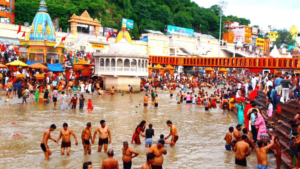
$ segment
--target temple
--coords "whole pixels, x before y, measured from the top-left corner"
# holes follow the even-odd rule
[[[127,91],[128,89],[128,85],[132,86],[134,92],[140,92],[141,78],[148,76],[148,64],[149,56],[140,53],[136,47],[129,43],[132,41],[128,32],[124,26],[119,33],[117,37],[116,43],[111,46],[107,53],[96,53],[95,56],[96,63],[95,66],[95,74],[103,78],[103,86],[105,90],[109,90],[113,85],[116,90]]]
[[[59,63],[63,61],[63,50],[64,44],[59,44],[58,47],[54,48],[55,45],[57,40],[55,30],[50,16],[48,13],[46,5],[45,0],[41,0],[40,4],[39,9],[33,21],[29,35],[29,38],[26,40],[20,40],[20,44],[24,46],[27,50],[23,51],[21,51],[21,54],[28,60],[32,62],[47,63]]]

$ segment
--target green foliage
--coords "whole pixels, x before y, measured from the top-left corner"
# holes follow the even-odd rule
[[[213,5],[212,7],[208,8],[199,7],[195,2],[191,2],[191,0],[46,0],[48,11],[52,19],[57,18],[59,19],[59,26],[65,31],[71,26],[68,22],[69,18],[75,13],[77,15],[81,15],[84,10],[87,10],[92,18],[97,18],[104,27],[111,27],[121,29],[121,19],[126,18],[134,20],[134,29],[129,31],[136,40],[142,34],[144,29],[158,30],[164,32],[167,25],[174,25],[182,27],[191,28],[198,32],[210,34],[218,38],[219,36],[220,9],[218,5]],[[40,0],[16,0],[15,7],[16,19],[16,23],[22,23],[27,22],[31,23],[39,7]],[[229,15],[231,16],[222,16],[222,22],[230,20],[239,23],[242,25],[250,25],[250,20]]]
[[[288,30],[284,29],[282,30],[277,30],[278,34],[278,38],[276,39],[275,44],[277,47],[278,48],[282,47],[282,46],[287,49],[289,48],[289,46],[293,45],[297,42],[294,40],[293,41],[293,37],[292,35]]]

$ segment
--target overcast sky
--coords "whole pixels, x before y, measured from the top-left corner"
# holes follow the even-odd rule
[[[271,24],[273,28],[280,29],[285,28],[289,30],[295,24],[300,32],[300,19],[298,18],[300,14],[299,11],[300,9],[299,0],[226,0],[228,3],[227,7],[225,11],[225,15],[233,15],[245,18],[250,19],[251,23],[251,26],[255,25],[259,25],[261,29],[261,27],[266,28]],[[195,2],[200,6],[207,8],[211,7],[211,6],[219,3],[219,0],[191,0]]]

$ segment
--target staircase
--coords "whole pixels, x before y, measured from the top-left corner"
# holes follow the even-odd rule
[[[291,128],[288,122],[293,119],[297,113],[298,102],[292,102],[288,104],[277,103],[279,107],[280,105],[282,109],[281,115],[277,113],[273,114],[273,119],[272,119],[274,123],[273,126],[274,126],[274,130],[273,131],[269,131],[270,136],[278,136],[281,144],[282,158],[281,158],[283,166],[290,169],[293,163],[293,159],[290,155],[289,150],[290,145],[289,140],[286,136],[290,134]],[[260,101],[256,101],[258,107],[259,106],[263,106],[263,110],[267,110],[266,99],[266,97],[264,93],[260,92],[258,96],[262,99]],[[271,149],[275,154],[276,150],[275,149]],[[278,120],[282,120],[279,123]],[[267,125],[267,120],[266,123]]]

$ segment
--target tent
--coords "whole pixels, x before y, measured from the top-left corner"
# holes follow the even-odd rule
[[[37,63],[43,63],[43,61],[35,61],[27,60],[26,64],[29,65],[31,65]]]
[[[61,72],[65,71],[64,68],[63,68],[61,63],[52,64],[48,64],[47,62],[47,66],[49,69],[49,71],[56,72]]]
[[[206,67],[205,72],[209,72],[214,71],[214,68],[213,70],[210,66],[209,68],[207,68]]]
[[[30,64],[29,68],[36,69],[45,69],[45,70],[49,68],[44,65],[40,63],[35,63],[31,65]]]
[[[0,68],[6,68],[8,67],[2,64],[0,64]]]
[[[28,66],[28,65],[21,61],[17,60],[6,64],[8,66],[20,66],[24,67]]]
[[[228,70],[224,68],[221,68],[217,71],[220,72],[228,72]]]

